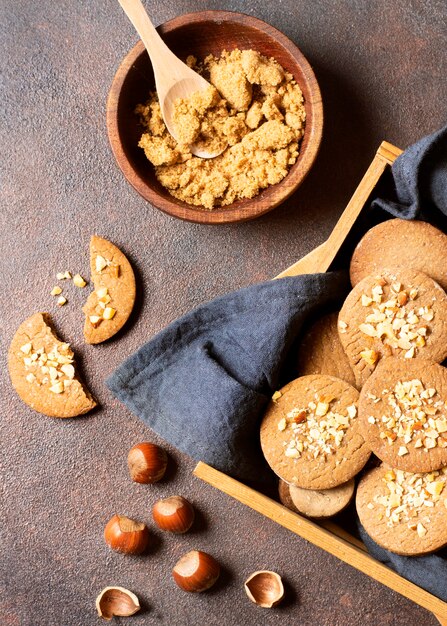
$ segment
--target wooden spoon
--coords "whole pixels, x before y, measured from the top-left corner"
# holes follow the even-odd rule
[[[149,19],[141,0],[118,0],[121,6],[138,33],[145,46],[151,61],[155,77],[156,88],[164,121],[169,133],[178,141],[175,127],[172,122],[173,106],[175,101],[179,98],[186,98],[199,91],[206,90],[211,84],[180,60],[166,45]],[[223,149],[213,152],[209,152],[193,144],[188,147],[194,155],[204,158],[213,158],[222,153]]]

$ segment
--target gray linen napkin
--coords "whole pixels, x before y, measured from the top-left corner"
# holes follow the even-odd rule
[[[153,338],[122,364],[106,382],[111,391],[158,434],[194,459],[204,461],[225,472],[247,480],[259,480],[265,463],[259,445],[259,417],[272,394],[282,383],[281,370],[290,348],[305,322],[320,310],[342,299],[349,289],[346,275],[341,273],[326,273],[273,280],[230,293],[204,304],[177,320]]]
[[[443,549],[436,554],[416,557],[410,557],[400,556],[394,553],[388,551],[381,547],[371,539],[359,522],[358,523],[360,535],[367,548],[369,553],[375,558],[397,572],[402,576],[433,594],[434,595],[447,602],[447,549]]]
[[[392,165],[392,172],[395,185],[396,198],[377,199],[372,204],[372,208],[379,208],[396,217],[404,219],[420,219],[430,222],[438,222],[440,213],[447,217],[447,125],[436,132],[422,139],[405,150]]]

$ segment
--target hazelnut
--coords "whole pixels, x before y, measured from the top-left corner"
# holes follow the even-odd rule
[[[140,606],[139,601],[136,595],[124,588],[120,587],[106,587],[101,592],[96,599],[96,607],[99,616],[109,621],[115,616],[131,616],[140,610]]]
[[[250,600],[259,606],[265,608],[272,608],[280,603],[284,596],[284,589],[281,577],[275,571],[256,571],[247,579],[244,585],[245,590]]]
[[[129,470],[132,480],[139,483],[148,484],[154,483],[162,479],[165,473],[167,465],[167,455],[164,449],[152,443],[147,442],[143,442],[136,445],[129,451],[128,458],[128,464]]]
[[[154,505],[152,513],[154,521],[159,528],[163,530],[181,534],[187,532],[193,524],[194,518],[194,509],[188,500],[180,496],[173,496],[159,501]]]
[[[176,564],[173,569],[172,573],[174,580],[179,587],[187,592],[201,592],[210,588],[218,579],[220,572],[220,566],[214,558],[205,552],[194,550],[184,555]]]
[[[127,554],[141,554],[147,548],[149,541],[149,533],[148,529],[144,523],[137,522],[125,516],[114,515],[107,524],[104,531],[104,537],[107,544],[115,551]]]

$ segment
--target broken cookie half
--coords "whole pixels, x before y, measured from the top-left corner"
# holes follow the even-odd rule
[[[79,416],[88,412],[96,406],[96,402],[77,375],[73,352],[68,344],[61,341],[52,329],[50,317],[45,313],[36,313],[21,324],[13,337],[8,353],[8,365],[12,385],[22,400],[33,409],[50,417],[66,418]]]
[[[83,308],[85,315],[84,335],[87,343],[92,344],[102,343],[117,333],[123,326],[129,317],[135,303],[136,289],[134,272],[127,258],[116,246],[109,241],[95,235],[91,238],[90,252],[91,278],[95,289],[88,298]]]

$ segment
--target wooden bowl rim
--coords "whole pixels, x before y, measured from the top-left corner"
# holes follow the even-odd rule
[[[191,222],[206,224],[221,224],[251,220],[270,211],[286,200],[301,184],[309,172],[317,156],[321,142],[323,127],[323,108],[321,94],[315,75],[308,61],[298,47],[286,35],[262,20],[242,13],[229,11],[210,10],[189,13],[178,16],[156,27],[162,36],[184,26],[186,18],[188,24],[200,22],[237,22],[261,31],[281,45],[294,59],[300,68],[308,88],[312,117],[310,128],[306,124],[306,132],[309,133],[304,154],[300,152],[296,168],[292,167],[285,178],[277,184],[269,187],[253,198],[236,201],[227,207],[210,210],[199,209],[175,198],[169,199],[162,196],[146,182],[134,168],[124,151],[119,131],[118,106],[123,85],[129,72],[136,61],[145,51],[144,45],[141,40],[129,51],[119,66],[113,79],[108,95],[106,109],[106,119],[109,142],[118,165],[127,180],[144,199],[160,210],[174,217]],[[274,194],[274,199],[268,203],[268,191]],[[281,186],[286,179],[289,185]]]

